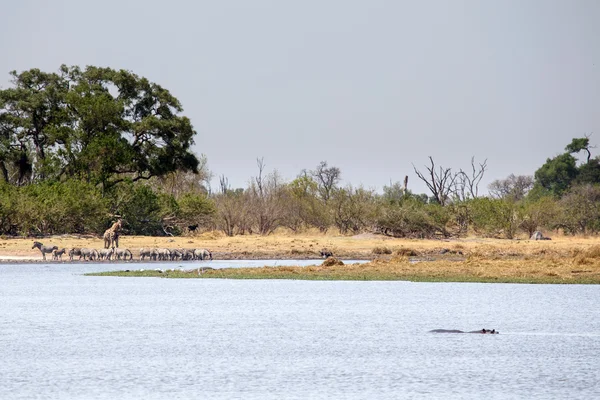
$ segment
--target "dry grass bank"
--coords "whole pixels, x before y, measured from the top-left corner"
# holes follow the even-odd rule
[[[208,270],[200,277],[209,278],[237,278],[324,279],[446,281],[565,283],[600,283],[600,237],[558,237],[548,241],[510,240],[471,238],[451,240],[416,240],[388,238],[370,234],[350,236],[323,235],[319,234],[301,235],[278,234],[265,237],[257,236],[226,237],[218,233],[207,233],[194,237],[149,237],[125,236],[121,238],[120,246],[131,249],[136,257],[140,247],[207,248],[212,251],[215,259],[318,259],[320,249],[327,248],[339,258],[367,259],[372,261],[364,264],[303,267],[249,268],[218,270]],[[0,259],[15,256],[36,260],[41,260],[41,255],[37,249],[31,249],[33,239],[0,238]],[[75,247],[102,248],[102,238],[62,236],[40,240],[45,244],[68,248]],[[144,271],[143,276],[198,277],[197,273],[172,272],[161,275],[152,271]],[[140,274],[136,272],[123,273],[128,276]]]
[[[379,258],[391,258],[395,255],[418,256],[422,258],[439,258],[441,251],[449,251],[443,256],[465,257],[481,260],[503,260],[531,258],[548,259],[570,259],[595,245],[600,245],[600,237],[558,237],[548,241],[512,240],[473,238],[441,240],[398,239],[369,234],[346,236],[311,234],[302,235],[278,234],[265,237],[256,235],[227,237],[217,232],[211,232],[193,237],[172,237],[121,236],[120,247],[130,249],[136,257],[140,247],[194,248],[209,248],[217,259],[268,258],[294,259],[319,258],[319,251],[324,248],[331,250],[335,256],[342,258],[370,259]],[[0,241],[0,259],[4,256],[17,256],[35,259],[41,259],[40,251],[31,248],[34,239],[30,238],[19,239],[2,237]],[[85,247],[102,248],[104,242],[98,237],[57,236],[38,240],[47,245],[55,245],[61,248]]]
[[[214,278],[237,279],[289,279],[312,280],[405,280],[410,281],[479,282],[534,283],[572,284],[600,284],[600,245],[566,258],[546,255],[532,257],[528,256],[519,259],[513,258],[497,258],[489,259],[479,256],[471,256],[459,261],[447,259],[436,259],[432,261],[416,261],[404,256],[394,256],[389,259],[378,259],[365,264],[334,265],[328,266],[323,265],[305,267],[291,266],[248,268],[208,269],[202,272],[196,268],[205,266],[196,265],[194,270],[182,271],[177,270],[157,271],[152,270],[142,271],[137,270],[109,272],[91,275],[116,276],[151,276],[171,278]]]

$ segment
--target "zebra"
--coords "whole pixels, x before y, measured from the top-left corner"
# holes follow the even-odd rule
[[[81,250],[81,248],[73,248],[69,250],[69,260],[72,261],[73,261],[74,256],[79,256],[79,260],[81,260],[82,255]]]
[[[142,248],[139,250],[140,260],[144,260],[146,256],[147,257],[151,260],[157,260],[158,252],[156,248]]]
[[[114,253],[114,248],[110,248],[112,249],[101,249],[98,251],[99,257],[102,260],[110,260]]]
[[[193,252],[195,261],[196,260],[204,260],[206,259],[213,260],[212,254],[209,250],[205,249],[195,249]]]
[[[167,261],[171,259],[171,252],[169,249],[165,248],[161,248],[157,249],[158,256],[158,260],[165,261]]]
[[[44,246],[41,242],[35,241],[34,241],[32,249],[37,248],[41,251],[43,258],[43,260],[46,260],[46,255],[47,253],[51,253],[55,250],[58,250],[58,246]]]
[[[91,261],[96,260],[99,258],[98,251],[94,249],[88,248],[81,248],[81,256],[83,256],[84,261]]]
[[[53,250],[52,255],[53,260],[62,260],[62,256],[65,254],[66,250],[67,249],[63,248],[60,250]]]
[[[115,256],[117,260],[121,260],[121,258],[122,256],[124,260],[127,260],[129,256],[130,261],[133,257],[131,251],[128,249],[122,249],[116,248],[115,251]]]

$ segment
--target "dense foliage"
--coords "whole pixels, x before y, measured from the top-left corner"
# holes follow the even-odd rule
[[[529,235],[540,229],[560,229],[568,234],[600,232],[600,159],[592,156],[589,138],[575,138],[565,149],[565,153],[549,159],[532,176],[514,176],[492,182],[488,196],[480,196],[478,185],[487,167],[486,161],[476,166],[472,158],[472,173],[436,166],[432,156],[426,174],[414,169],[430,190],[431,195],[410,193],[406,180],[385,186],[382,193],[350,185],[340,186],[342,170],[323,161],[313,170],[303,170],[292,182],[285,182],[276,171],[265,173],[263,159],[258,160],[258,173],[245,188],[230,188],[224,176],[219,191],[211,193],[208,183],[211,177],[205,157],[197,157],[190,150],[195,134],[189,119],[180,115],[182,108],[178,100],[162,87],[127,71],[93,67],[81,68],[62,66],[58,73],[46,73],[36,69],[12,74],[14,86],[0,91],[0,234],[35,235],[82,233],[101,234],[117,216],[123,219],[125,234],[176,235],[191,231],[220,230],[227,235],[248,234],[268,235],[280,227],[299,232],[307,229],[336,230],[343,234],[375,232],[398,237],[422,238],[460,236],[471,234],[511,238],[521,233]],[[583,154],[584,161],[578,161],[577,154]]]
[[[5,181],[17,185],[74,178],[107,188],[126,179],[135,181],[161,175],[178,170],[194,171],[198,166],[198,159],[189,149],[195,133],[188,118],[177,114],[183,111],[179,101],[164,88],[130,72],[90,66],[83,70],[78,67],[68,67],[63,65],[58,73],[46,73],[34,68],[20,73],[12,72],[14,86],[0,91],[0,174]]]

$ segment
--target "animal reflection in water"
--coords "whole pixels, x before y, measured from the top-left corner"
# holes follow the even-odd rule
[[[489,330],[490,329],[484,329],[472,331],[466,331],[456,330],[440,329],[436,329],[429,331],[432,333],[469,333],[490,334],[498,334],[499,332],[494,329]]]

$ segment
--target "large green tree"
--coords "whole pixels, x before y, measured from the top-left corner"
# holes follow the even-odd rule
[[[559,196],[563,194],[568,189],[575,178],[576,178],[578,171],[575,158],[570,153],[565,153],[551,159],[547,159],[546,163],[535,172],[535,185],[538,186],[538,191],[541,189],[551,194]]]
[[[84,69],[62,65],[57,73],[48,73],[33,69],[19,73],[12,71],[14,86],[0,91],[0,174],[7,182],[19,185],[42,180],[62,180],[69,177],[82,178],[94,184],[101,184],[106,188],[126,179],[135,181],[163,175],[173,171],[196,171],[199,163],[197,158],[190,150],[195,132],[189,119],[179,114],[183,111],[181,104],[168,90],[129,71],[89,66]]]
[[[587,163],[589,163],[591,158],[590,146],[589,141],[589,137],[582,138],[573,138],[571,143],[565,147],[565,150],[570,153],[578,153],[581,151],[585,151],[587,154]]]

